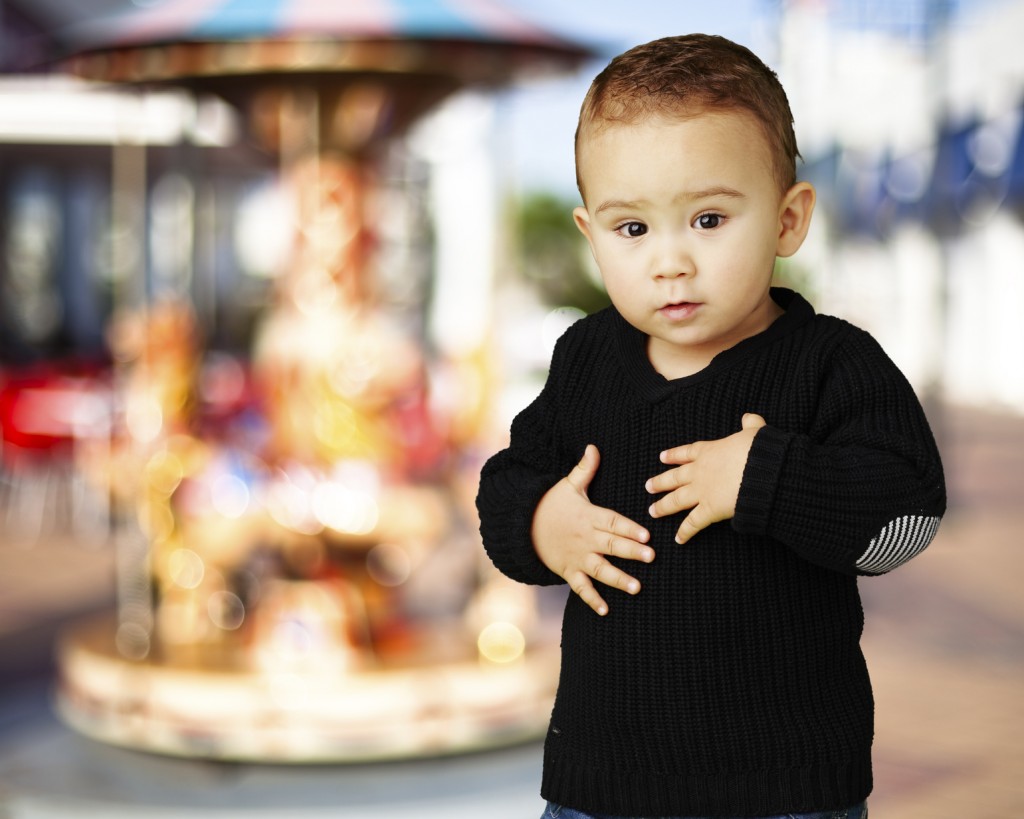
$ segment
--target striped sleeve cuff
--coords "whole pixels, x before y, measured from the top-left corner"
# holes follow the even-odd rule
[[[856,563],[857,569],[868,574],[881,574],[892,570],[911,559],[925,549],[931,542],[937,532],[941,518],[936,516],[907,515],[897,518],[886,525],[876,537],[871,540],[868,548]]]

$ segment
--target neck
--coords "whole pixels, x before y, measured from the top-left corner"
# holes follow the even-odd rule
[[[737,344],[766,330],[786,311],[766,294],[766,299],[761,309],[737,332],[713,344],[686,346],[674,345],[649,337],[646,344],[647,357],[655,371],[668,380],[687,377],[705,369],[718,354],[733,347]]]

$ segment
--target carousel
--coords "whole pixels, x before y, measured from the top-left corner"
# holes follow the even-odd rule
[[[572,70],[589,52],[529,24],[490,0],[409,3],[217,2],[213,0],[170,0],[137,8],[79,32],[81,45],[65,68],[81,78],[138,88],[170,87],[219,96],[237,108],[249,137],[276,154],[289,195],[293,240],[245,369],[211,359],[188,300],[129,297],[109,331],[116,364],[109,438],[90,462],[94,478],[108,487],[116,517],[117,616],[81,624],[64,634],[59,651],[58,711],[73,728],[102,741],[161,753],[240,760],[295,762],[386,759],[478,749],[537,737],[547,723],[558,672],[558,630],[533,591],[497,576],[482,554],[473,503],[490,399],[485,349],[448,361],[388,307],[376,282],[374,203],[383,155],[420,118],[460,88],[494,88],[520,76]],[[139,161],[128,146],[121,164]]]

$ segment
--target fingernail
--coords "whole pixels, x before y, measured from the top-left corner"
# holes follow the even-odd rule
[[[607,607],[603,606],[600,606],[597,611],[597,613],[601,616],[603,616],[607,614]]]
[[[675,540],[676,544],[681,545],[682,545],[683,542],[678,535],[673,539]]]
[[[653,517],[657,517],[656,508],[655,510],[655,505],[651,505],[648,510],[649,514]]]
[[[639,582],[630,582],[627,587],[628,592],[632,594],[636,594],[639,590]]]
[[[652,482],[653,481],[649,480],[645,483],[645,489],[648,493],[652,493],[653,492],[652,485],[651,487]]]
[[[642,558],[646,562],[652,562],[655,556],[653,551],[647,551],[643,553]]]

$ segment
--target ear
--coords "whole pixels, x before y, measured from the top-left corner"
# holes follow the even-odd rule
[[[585,237],[593,250],[593,244],[589,212],[584,207],[580,206],[573,209],[573,216],[576,226]]]
[[[815,188],[809,182],[798,182],[786,192],[780,204],[779,213],[779,233],[776,252],[776,256],[785,257],[793,255],[801,246],[808,232],[816,200]]]

